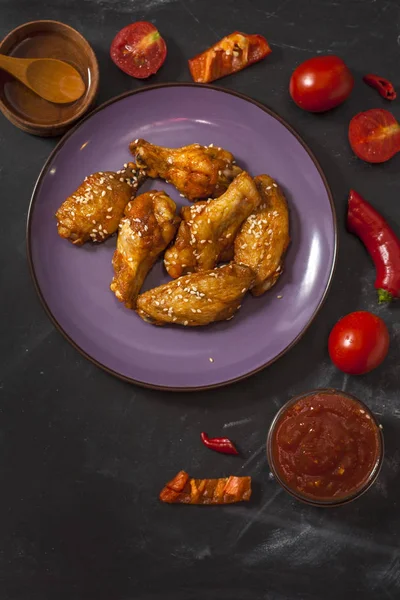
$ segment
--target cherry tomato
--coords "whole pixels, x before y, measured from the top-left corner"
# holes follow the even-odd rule
[[[136,22],[123,28],[115,37],[111,45],[110,54],[113,61],[122,71],[136,78],[146,78],[156,73],[165,61],[167,50],[165,42],[154,25],[148,22]]]
[[[343,103],[348,97],[353,89],[354,79],[350,71],[342,59],[333,55],[314,57],[304,62],[296,68],[292,75],[290,82],[290,94],[295,103],[302,109],[312,112],[323,112],[331,109]]]
[[[387,355],[389,346],[389,333],[383,320],[379,317],[366,311],[359,311],[348,314],[337,322],[331,331],[328,342],[328,348],[331,360],[343,372],[355,375],[367,373],[380,365]]]
[[[358,114],[350,121],[348,134],[350,144],[353,151],[358,157],[367,162],[372,163],[379,163],[387,161],[400,151],[400,126],[396,119],[389,111],[382,109],[372,109]]]

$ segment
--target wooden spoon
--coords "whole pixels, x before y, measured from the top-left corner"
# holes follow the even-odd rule
[[[82,78],[76,69],[67,63],[57,59],[37,58],[17,58],[4,55],[0,55],[0,68],[5,70],[16,78],[41,97],[53,103],[70,103],[80,98],[84,93],[86,88]]]

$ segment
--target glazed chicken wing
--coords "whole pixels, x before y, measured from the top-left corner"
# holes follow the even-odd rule
[[[261,201],[261,197],[253,180],[244,170],[230,185],[227,191],[220,198],[207,201],[202,201],[182,209],[182,220],[175,243],[165,254],[164,264],[170,276],[176,278],[186,273],[197,271],[204,271],[214,268],[218,262],[231,255],[231,247],[242,224],[247,218],[258,206]]]
[[[130,144],[130,151],[135,157],[137,165],[146,170],[146,174],[152,178],[161,178],[174,185],[182,195],[192,201],[197,199],[220,196],[227,188],[231,182],[242,170],[235,164],[235,160],[231,153],[221,148],[196,144],[175,149],[156,146],[140,138]]]
[[[176,205],[164,192],[152,191],[141,195],[129,202],[125,210],[125,217],[121,221],[116,250],[113,257],[113,265],[115,274],[110,287],[120,301],[125,303],[126,308],[135,308],[136,300],[146,276],[159,255],[171,241],[175,234],[180,220],[176,213]]]
[[[145,178],[144,172],[136,167],[135,163],[129,163],[119,172],[97,172],[87,177],[72,195],[65,200],[56,213],[58,233],[62,237],[68,239],[75,245],[81,245],[88,241],[101,242],[105,240],[116,231],[125,208],[130,199],[134,196],[138,188]]]
[[[251,293],[255,296],[261,295],[276,283],[283,270],[283,259],[290,240],[289,233],[289,218],[288,209],[285,197],[282,191],[275,181],[267,175],[260,175],[254,179],[263,201],[256,211],[245,222],[235,240],[235,261],[248,266],[255,272],[256,278]]]
[[[201,273],[194,273],[145,292],[138,297],[137,304],[137,311],[141,318],[155,325],[163,325],[167,323],[194,327],[232,318],[240,306],[242,298],[253,283],[254,275],[248,267],[232,263],[219,268]]]

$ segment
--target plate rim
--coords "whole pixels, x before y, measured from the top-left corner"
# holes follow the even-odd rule
[[[97,107],[84,117],[76,124],[60,139],[47,158],[38,176],[32,192],[27,215],[26,230],[26,249],[30,274],[33,281],[34,287],[46,314],[58,332],[86,359],[104,371],[123,381],[149,389],[174,392],[184,392],[205,391],[224,387],[243,380],[260,372],[278,360],[297,344],[305,334],[314,321],[321,309],[329,293],[337,264],[338,252],[338,225],[337,216],[331,189],[324,172],[316,156],[293,126],[273,110],[243,93],[233,90],[214,85],[188,82],[170,82],[149,85],[122,93],[106,101]],[[47,174],[50,163],[71,136],[79,129],[82,124],[109,106],[127,97],[152,90],[170,87],[189,87],[212,90],[228,94],[239,98],[254,105],[274,118],[284,126],[297,140],[305,150],[313,162],[323,183],[327,193],[331,209],[334,235],[333,258],[328,280],[323,294],[311,317],[297,336],[278,354],[272,359],[253,370],[249,372],[223,382],[201,386],[193,386],[177,387],[153,384],[135,379],[124,375],[110,368],[93,357],[77,344],[64,329],[53,314],[41,290],[36,274],[31,247],[32,237],[31,232],[32,216],[37,195],[44,178]]]

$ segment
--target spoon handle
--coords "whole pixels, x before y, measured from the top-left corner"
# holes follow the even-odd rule
[[[31,59],[24,59],[12,57],[6,55],[0,54],[0,68],[6,71],[14,76],[19,79],[25,81],[27,66],[31,63]]]

